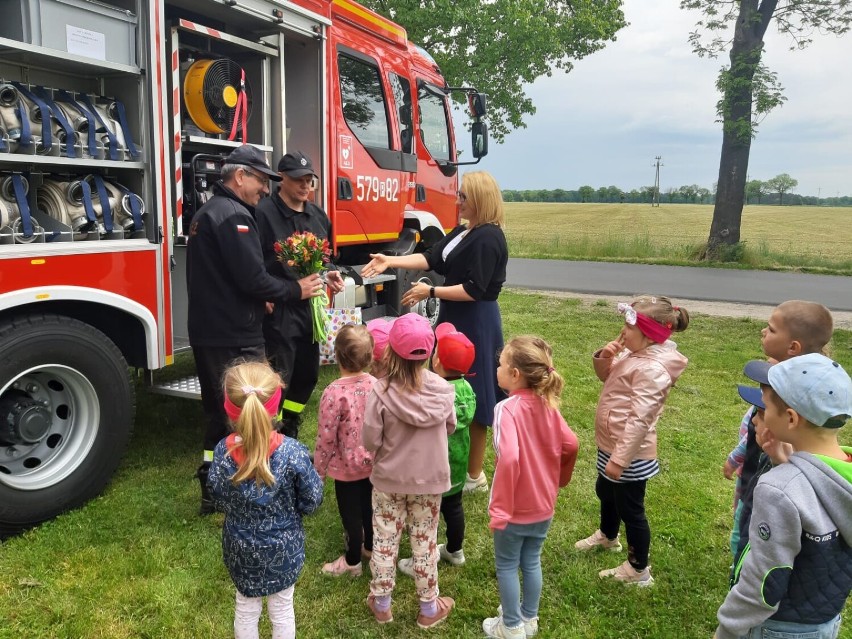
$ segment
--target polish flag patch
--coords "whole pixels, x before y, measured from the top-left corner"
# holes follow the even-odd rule
[[[247,225],[239,225],[239,224],[235,226],[239,234],[240,233],[248,233],[250,229]]]

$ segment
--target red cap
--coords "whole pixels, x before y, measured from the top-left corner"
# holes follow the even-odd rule
[[[452,323],[445,322],[438,325],[435,330],[437,341],[437,353],[444,370],[456,372],[466,375],[473,364],[475,357],[475,348],[471,341],[462,333],[457,331]]]

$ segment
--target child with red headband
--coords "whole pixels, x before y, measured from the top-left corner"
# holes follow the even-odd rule
[[[246,362],[235,365],[226,371],[224,381],[224,407],[235,431],[216,445],[207,483],[217,510],[225,513],[222,537],[223,558],[237,590],[234,626],[235,639],[258,637],[258,623],[262,610],[262,599],[265,595],[275,639],[290,639],[296,636],[293,603],[294,585],[305,561],[305,538],[301,517],[315,511],[323,500],[323,485],[310,460],[307,448],[296,440],[276,433],[272,421],[277,412],[283,386],[280,377],[266,363]]]
[[[685,330],[690,322],[686,309],[673,305],[667,297],[645,295],[637,298],[630,304],[618,304],[618,310],[626,319],[620,335],[594,354],[593,364],[597,376],[604,382],[595,417],[598,476],[595,490],[600,502],[600,527],[590,536],[577,542],[574,548],[583,551],[603,549],[618,553],[622,548],[618,536],[620,524],[624,522],[628,548],[628,560],[616,568],[600,571],[599,576],[642,587],[653,583],[649,565],[650,529],[645,513],[644,502],[647,480],[658,474],[656,425],[670,390],[687,365],[687,358],[678,352],[676,344],[669,339],[671,333]]]

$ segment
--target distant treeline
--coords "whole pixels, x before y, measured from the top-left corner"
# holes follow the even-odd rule
[[[583,186],[574,190],[557,189],[549,190],[503,190],[503,199],[508,202],[597,203],[651,203],[654,199],[654,186],[626,191],[614,186],[596,188],[589,186]],[[696,185],[687,185],[675,188],[663,188],[659,195],[659,202],[669,204],[713,204],[715,200],[715,191]],[[786,192],[783,195],[783,206],[852,206],[852,196],[828,197],[821,198]],[[746,204],[777,205],[782,202],[782,195],[778,193],[766,193],[754,188],[747,200]]]

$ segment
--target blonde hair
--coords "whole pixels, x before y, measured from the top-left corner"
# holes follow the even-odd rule
[[[523,335],[512,338],[505,346],[503,352],[509,365],[517,369],[526,382],[528,387],[544,399],[547,404],[554,409],[558,409],[564,384],[563,377],[553,368],[552,348],[546,341],[539,337],[530,335]]]
[[[689,324],[690,319],[688,311],[683,307],[673,305],[670,299],[664,296],[640,295],[634,299],[632,306],[635,310],[666,326],[670,325],[672,332],[680,332],[686,330]]]
[[[461,188],[465,195],[467,203],[476,213],[475,225],[490,224],[495,224],[501,227],[504,225],[504,214],[502,193],[495,179],[489,173],[482,171],[465,173],[462,177],[462,184]]]
[[[265,484],[271,486],[276,482],[268,464],[268,453],[270,438],[273,429],[272,418],[267,412],[264,405],[284,385],[280,377],[267,363],[246,361],[234,365],[227,370],[224,376],[224,392],[233,404],[242,410],[233,425],[235,432],[242,439],[228,450],[229,455],[238,448],[242,448],[244,459],[231,479],[234,485],[247,480],[254,479],[258,485]]]
[[[393,349],[388,346],[382,359],[382,363],[385,367],[385,391],[389,388],[392,383],[396,383],[400,385],[402,390],[415,391],[419,391],[422,384],[422,371],[428,360],[409,360],[402,357],[396,353]]]
[[[776,308],[781,314],[784,326],[793,340],[799,341],[802,347],[802,354],[817,353],[825,354],[825,349],[831,339],[833,330],[833,319],[831,313],[824,305],[812,302],[797,300],[790,300],[779,304]]]
[[[374,341],[372,336],[364,325],[347,324],[343,326],[339,331],[335,339],[334,352],[338,365],[346,371],[351,372],[364,371],[372,362]]]

